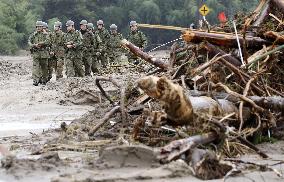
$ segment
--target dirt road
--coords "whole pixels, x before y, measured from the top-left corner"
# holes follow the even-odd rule
[[[32,63],[30,57],[26,56],[27,57],[2,57],[0,58],[2,66],[1,70],[2,74],[0,82],[0,137],[15,135],[20,136],[29,134],[29,132],[38,132],[50,128],[58,127],[61,122],[64,121],[69,122],[87,112],[93,108],[89,106],[63,105],[58,104],[63,95],[59,92],[55,90],[49,90],[44,86],[35,87],[32,85],[31,70]]]

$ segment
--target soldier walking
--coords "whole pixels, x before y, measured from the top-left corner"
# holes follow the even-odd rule
[[[84,75],[84,71],[82,65],[83,65],[82,60],[81,46],[82,44],[82,36],[80,32],[75,30],[74,23],[72,20],[68,20],[66,23],[67,31],[64,36],[65,54],[66,73],[67,77],[83,77]]]
[[[40,81],[44,86],[47,82],[48,78],[48,64],[49,52],[48,47],[50,43],[48,33],[43,30],[43,26],[44,26],[42,21],[37,21],[36,24],[36,31],[29,37],[28,44],[31,48],[31,52],[33,59],[33,67],[32,71],[33,85],[37,87]]]
[[[54,23],[54,33],[53,31],[50,35],[51,51],[51,57],[53,64],[54,62],[54,66],[56,73],[56,80],[63,78],[63,74],[64,58],[64,50],[65,52],[64,45],[64,33],[62,30],[62,23],[58,21]]]
[[[54,66],[53,60],[51,58],[51,48],[49,44],[48,49],[49,53],[48,64],[48,77],[47,82],[51,80]],[[48,25],[46,22],[43,22],[43,31],[48,34],[49,38],[50,38],[49,26]]]
[[[120,63],[120,59],[122,54],[121,40],[123,40],[123,38],[122,34],[118,33],[117,28],[118,27],[114,24],[113,23],[110,27],[110,37],[107,45],[108,49],[108,55],[110,60],[110,64]]]
[[[101,55],[97,57],[101,62],[103,68],[106,68],[107,64],[107,43],[110,35],[107,29],[105,29],[103,20],[99,20],[98,22],[97,20],[97,30],[95,31],[95,35],[99,36],[101,40],[101,49],[100,51]]]
[[[99,73],[98,65],[99,57],[101,54],[101,52],[100,52],[102,48],[101,47],[101,42],[102,42],[99,36],[98,35],[93,33],[94,25],[92,23],[88,23],[87,28],[88,32],[93,35],[92,48],[91,46],[92,52],[90,52],[91,54],[91,69],[93,73],[94,74]]]
[[[84,64],[85,70],[85,76],[91,76],[91,72],[92,58],[94,50],[94,36],[93,32],[88,31],[87,27],[88,23],[86,20],[82,20],[80,23],[80,31],[82,35],[83,39],[82,43],[83,55],[82,60]]]
[[[130,32],[127,38],[127,40],[134,44],[134,45],[138,47],[142,50],[147,46],[147,39],[144,33],[139,30],[138,29],[137,25],[138,25],[136,21],[131,21],[130,24]],[[128,54],[128,59],[130,63],[137,64],[139,64],[139,58],[135,55],[131,53]]]

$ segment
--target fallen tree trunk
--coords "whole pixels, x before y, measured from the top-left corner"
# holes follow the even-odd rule
[[[158,67],[166,70],[169,69],[170,65],[166,62],[162,60],[159,60],[142,51],[142,50],[130,42],[124,39],[124,40],[121,41],[121,44],[125,47],[129,49],[132,53],[141,58],[149,63],[154,65]]]
[[[253,22],[259,14],[263,8],[264,6],[269,4],[269,0],[261,0],[261,1],[258,6],[254,11],[252,15],[246,20],[244,26],[247,27],[251,24],[252,20]]]
[[[273,112],[282,112],[283,115],[284,113],[284,98],[279,96],[266,97],[252,96],[248,96],[248,98],[258,105],[264,108],[270,109]],[[225,99],[231,102],[235,103],[239,103],[241,100],[233,95],[227,93],[221,92],[213,92],[212,94],[215,98],[220,99]],[[196,97],[207,96],[209,92],[189,90],[191,91],[186,92],[188,93],[187,96],[190,97]]]
[[[241,62],[237,59],[229,55],[225,52],[217,47],[207,42],[206,42],[200,47],[206,49],[208,51],[210,56],[212,57],[216,55],[223,56],[222,58],[234,65],[237,66],[241,66]]]
[[[153,98],[157,99],[163,103],[169,121],[171,125],[193,125],[197,124],[197,119],[203,118],[204,119],[211,116],[222,116],[231,113],[237,113],[237,109],[234,104],[225,100],[220,100],[216,101],[209,97],[187,97],[184,93],[182,87],[176,84],[164,77],[160,78],[152,76],[148,76],[138,80],[138,86],[148,95]]]
[[[236,36],[233,34],[226,33],[220,32],[209,33],[201,31],[194,30],[192,31],[184,31],[182,36],[185,41],[189,41],[195,43],[200,43],[204,41],[207,41],[213,44],[221,46],[238,48],[237,40]],[[246,44],[248,48],[258,48],[263,46],[264,45],[271,45],[272,43],[259,37],[247,36],[246,39]],[[239,36],[240,44],[244,46],[244,38],[240,35]]]
[[[270,5],[270,0],[266,1],[266,2],[263,8],[263,9],[257,19],[253,24],[253,26],[258,26],[263,22],[265,18],[268,14],[268,12]]]
[[[250,96],[252,97],[248,97],[255,102],[255,103],[264,108],[269,109],[274,112],[281,112],[283,116],[284,114],[284,98],[282,97],[266,97]]]
[[[272,0],[273,3],[282,10],[283,13],[284,11],[284,1],[282,0]]]
[[[272,41],[276,42],[274,43],[283,44],[284,42],[284,36],[281,34],[277,32],[271,31],[269,31],[265,33],[264,32],[264,36]]]

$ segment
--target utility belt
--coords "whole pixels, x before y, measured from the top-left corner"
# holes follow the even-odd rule
[[[47,47],[40,48],[36,48],[34,47],[30,49],[31,54],[32,53],[44,51],[49,51],[45,48]]]

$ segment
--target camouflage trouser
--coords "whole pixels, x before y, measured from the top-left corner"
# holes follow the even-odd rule
[[[55,66],[56,76],[56,80],[61,79],[59,78],[63,78],[63,72],[64,62],[64,58],[62,57],[57,57],[55,60]]]
[[[33,61],[33,65],[32,76],[34,83],[39,83],[41,81],[44,83],[46,83],[48,78],[48,59],[46,58],[34,58]]]
[[[55,67],[55,62],[54,58],[49,58],[48,61],[48,80],[50,80],[52,78],[53,70]]]
[[[85,76],[91,76],[92,59],[93,59],[91,55],[87,55],[83,57],[83,61],[85,69]]]
[[[105,68],[107,67],[108,62],[107,58],[107,54],[104,52],[99,56],[98,55],[97,60],[100,60],[101,62],[102,67]]]
[[[98,58],[97,56],[94,56],[92,59],[91,69],[93,73],[99,73],[99,69]]]
[[[84,76],[84,72],[83,67],[82,58],[78,57],[66,57],[65,61],[66,67],[66,73],[67,77],[82,77]]]
[[[111,52],[107,55],[109,55],[110,64],[120,64],[121,60],[121,54],[122,56],[121,52],[115,51],[117,52]]]

